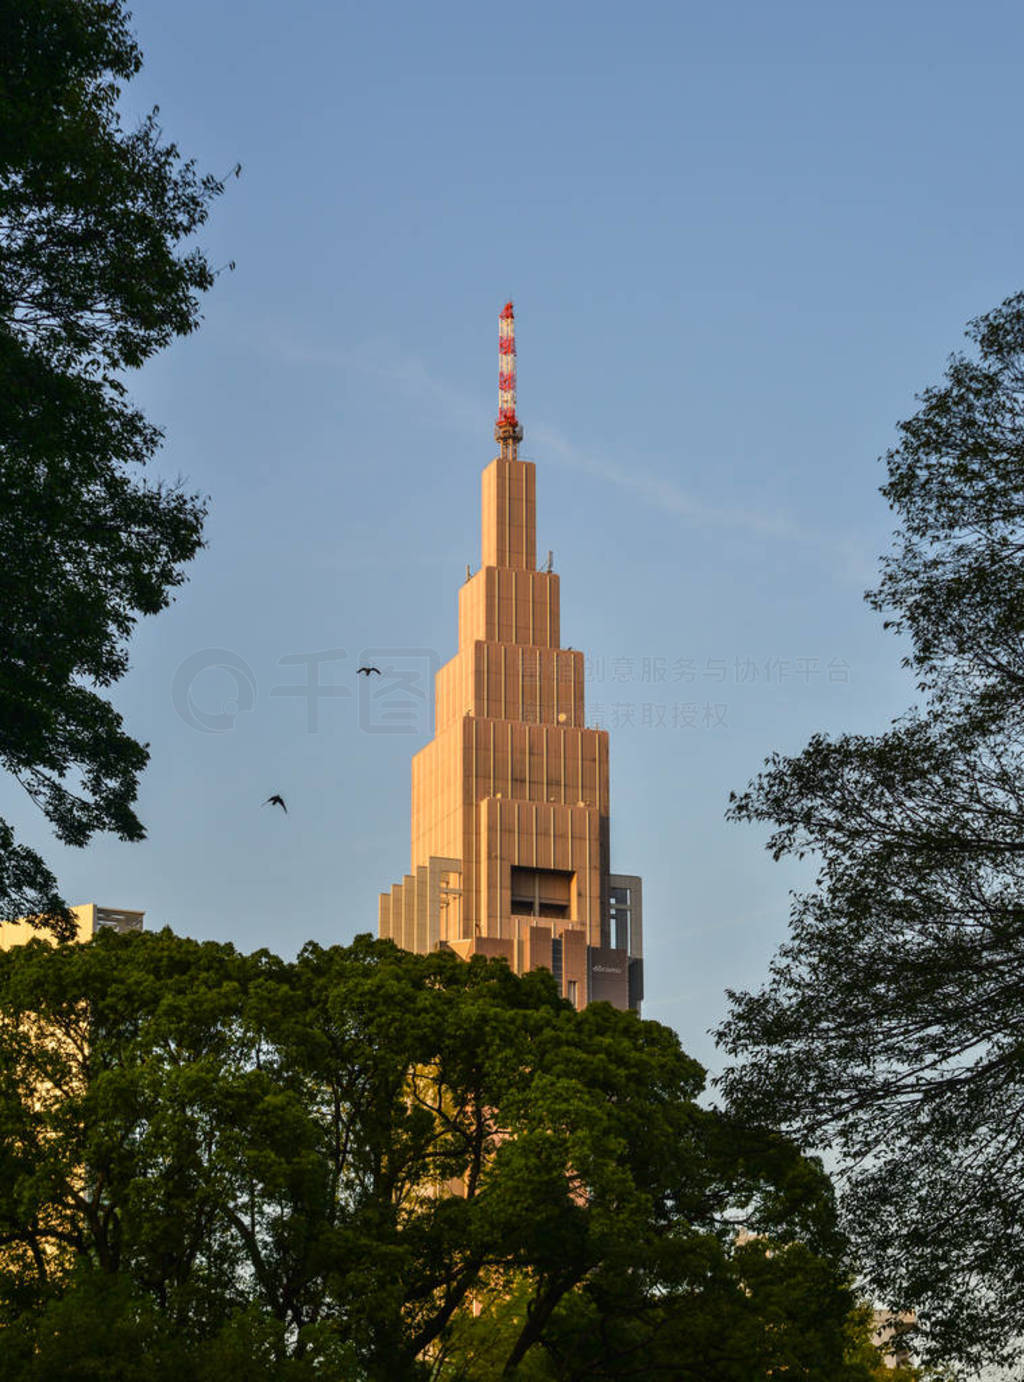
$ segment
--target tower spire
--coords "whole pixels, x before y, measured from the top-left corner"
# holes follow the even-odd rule
[[[514,312],[513,303],[508,301],[499,315],[499,406],[494,435],[500,446],[500,456],[505,459],[516,459],[518,442],[523,439],[523,429],[516,415],[516,357]]]

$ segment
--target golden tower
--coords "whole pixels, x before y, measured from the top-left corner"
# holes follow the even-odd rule
[[[503,956],[517,973],[542,966],[552,970],[563,994],[579,1008],[598,998],[638,1010],[642,993],[642,903],[640,878],[609,873],[608,733],[585,725],[583,653],[560,645],[559,577],[550,566],[537,570],[535,543],[535,465],[517,456],[523,430],[517,418],[514,317],[511,301],[499,317],[499,411],[494,433],[500,452],[482,474],[482,567],[459,590],[459,652],[436,673],[434,737],[412,760],[411,871],[379,899],[379,934],[421,954],[446,945],[462,956]]]

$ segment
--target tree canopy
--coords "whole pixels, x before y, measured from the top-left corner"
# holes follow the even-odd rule
[[[0,520],[0,761],[44,811],[60,840],[79,846],[106,829],[129,841],[144,835],[132,804],[148,750],[129,735],[104,692],[128,666],[127,640],[139,616],[160,611],[201,542],[204,503],[181,487],[146,481],[138,471],[156,452],[162,435],[128,399],[124,375],[199,322],[199,297],[215,277],[202,252],[189,243],[223,184],[196,171],[163,136],[155,110],[130,132],[122,128],[117,108],[121,86],[139,71],[141,59],[122,0],[25,0],[0,7]],[[9,825],[0,820],[0,916],[35,915],[69,926],[54,877],[37,853],[18,844]]]
[[[735,819],[770,823],[773,854],[812,855],[821,864],[816,888],[794,900],[790,934],[762,992],[732,994],[732,1014],[719,1033],[728,1052],[744,1058],[724,1079],[732,1104],[817,1146],[831,1140],[844,1164],[847,1223],[876,1286],[896,1306],[917,1311],[936,1350],[971,1365],[1020,1355],[1019,1323],[1024,1314],[1024,1140],[1024,711],[1024,294],[970,324],[973,354],[952,356],[943,383],[922,393],[919,412],[902,424],[883,492],[900,519],[895,546],[869,599],[905,639],[921,702],[879,735],[815,735],[800,755],[769,758],[765,770],[730,809]]]
[[[745,1382],[780,1374],[813,1382],[867,1382],[873,1373],[851,1354],[847,1323],[852,1300],[828,1179],[785,1140],[698,1106],[703,1074],[668,1029],[598,1003],[577,1014],[544,971],[516,978],[502,962],[416,955],[364,936],[349,948],[307,946],[294,963],[160,932],[51,947],[38,940],[0,956],[0,1317],[8,1379],[119,1377],[148,1382],[209,1382],[224,1375],[284,1379],[651,1378]]]

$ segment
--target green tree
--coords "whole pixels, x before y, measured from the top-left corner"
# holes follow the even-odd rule
[[[142,65],[122,0],[22,0],[0,6],[0,493],[0,761],[45,813],[61,841],[80,846],[101,829],[133,841],[144,835],[132,803],[148,751],[125,731],[121,718],[102,693],[126,671],[128,638],[139,616],[161,610],[201,542],[203,503],[183,489],[144,481],[137,472],[156,452],[162,434],[129,402],[123,376],[198,323],[198,298],[215,277],[202,253],[186,244],[204,220],[222,182],[201,176],[163,139],[155,111],[132,132],[121,128],[117,107],[120,88]],[[17,843],[9,825],[0,820],[0,916],[39,915],[66,932],[70,923],[53,876],[37,853]]]
[[[502,963],[412,954],[364,937],[348,948],[307,947],[294,964],[161,933],[54,947],[35,942],[0,956],[0,1321],[11,1382],[104,1375],[159,1382],[223,1377],[303,1379],[332,1375],[386,1382],[432,1377],[694,1377],[706,1382],[750,1382],[778,1371],[814,1382],[867,1382],[869,1374],[844,1362],[849,1295],[828,1180],[785,1141],[697,1106],[703,1074],[668,1029],[599,1004],[575,1013],[544,971],[518,978]]]
[[[887,1342],[885,1356],[875,1338],[875,1310],[867,1302],[859,1302],[847,1318],[847,1359],[861,1365],[875,1382],[950,1382],[950,1374],[943,1370],[937,1371],[919,1366],[905,1360],[910,1352],[915,1330],[911,1327],[897,1339],[895,1335]]]
[[[790,934],[762,992],[732,994],[732,1014],[719,1034],[728,1052],[744,1058],[724,1079],[732,1105],[815,1146],[831,1141],[842,1160],[847,1221],[875,1289],[895,1306],[916,1310],[935,1355],[972,1364],[1019,1355],[1024,1298],[1024,1146],[1019,1131],[1024,1110],[1024,590],[1024,294],[971,324],[975,354],[951,358],[944,383],[921,394],[919,412],[900,426],[900,445],[889,454],[885,495],[901,521],[878,588],[867,596],[904,638],[922,702],[879,735],[815,736],[800,755],[769,758],[765,770],[730,809],[734,819],[771,823],[773,854],[817,857],[817,887],[794,900]]]

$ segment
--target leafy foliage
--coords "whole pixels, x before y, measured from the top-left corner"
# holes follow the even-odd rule
[[[127,640],[138,617],[162,609],[200,544],[204,504],[181,488],[143,481],[135,472],[154,455],[162,434],[129,402],[123,374],[198,325],[198,296],[212,285],[214,274],[200,250],[180,248],[203,223],[222,184],[181,161],[174,145],[163,141],[156,110],[130,133],[121,128],[117,108],[120,85],[135,76],[142,62],[121,0],[26,0],[0,8],[0,541],[0,761],[44,811],[61,841],[80,846],[101,829],[133,841],[144,834],[132,804],[148,751],[126,733],[119,715],[101,693],[127,669]],[[37,854],[16,842],[9,826],[0,821],[0,916],[39,915],[71,933],[54,877]]]
[[[187,1379],[342,1376],[393,1382],[426,1377],[683,1378],[745,1382],[777,1372],[820,1382],[867,1382],[870,1372],[844,1361],[849,1296],[827,1178],[787,1143],[697,1106],[703,1075],[669,1030],[598,1003],[579,1013],[560,1000],[548,973],[514,977],[502,963],[410,954],[363,936],[349,949],[307,946],[295,963],[176,938],[168,931],[52,947],[38,941],[0,956],[0,1320],[12,1382],[46,1376]]]
[[[876,1313],[868,1303],[862,1301],[851,1311],[846,1324],[848,1337],[847,1358],[867,1369],[869,1376],[877,1382],[950,1382],[951,1376],[945,1369],[939,1370],[916,1365],[909,1361],[910,1345],[916,1333],[916,1322],[909,1316],[904,1324],[891,1319],[886,1321],[893,1333],[885,1342],[885,1357],[875,1334]]]
[[[901,1308],[916,1309],[938,1354],[973,1364],[1019,1354],[1019,1322],[1024,1312],[1024,1260],[1018,1227],[1024,1218],[1022,1013],[1024,1009],[1024,318],[1024,294],[971,324],[977,357],[952,357],[944,383],[923,393],[919,413],[900,426],[900,446],[889,454],[885,495],[901,519],[895,551],[884,560],[881,585],[867,597],[905,638],[923,703],[879,735],[816,736],[795,758],[773,757],[746,793],[733,799],[732,817],[771,823],[774,856],[813,854],[821,864],[816,890],[794,900],[791,933],[762,992],[734,994],[732,1015],[719,1034],[728,1051],[747,1058],[724,1081],[734,1106],[817,1144],[832,1138],[846,1166],[846,1216],[876,1287]]]

